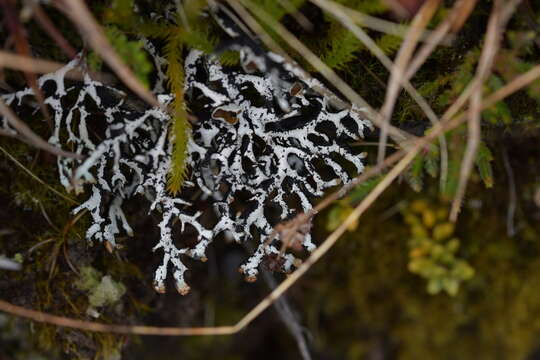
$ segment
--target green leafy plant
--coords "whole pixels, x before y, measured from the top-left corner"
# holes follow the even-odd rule
[[[461,283],[472,278],[474,274],[474,270],[467,261],[459,258],[458,253],[460,246],[460,241],[454,234],[455,225],[447,221],[448,213],[446,207],[437,207],[424,200],[416,200],[408,207],[402,210],[405,221],[410,227],[411,235],[409,242],[409,261],[408,270],[427,280],[427,291],[431,294],[437,294],[443,291],[452,296],[457,295]]]

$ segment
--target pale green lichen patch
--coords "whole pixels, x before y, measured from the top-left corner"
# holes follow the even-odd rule
[[[75,284],[76,287],[81,290],[87,292],[89,304],[89,310],[100,307],[112,305],[119,301],[125,293],[126,289],[122,283],[116,281],[109,275],[102,276],[102,273],[91,267],[88,266],[81,269],[81,277]]]

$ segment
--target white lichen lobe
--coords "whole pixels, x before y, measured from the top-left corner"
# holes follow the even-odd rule
[[[197,118],[188,147],[188,161],[192,174],[179,197],[167,192],[167,175],[171,167],[172,144],[170,140],[171,117],[163,110],[172,99],[172,94],[156,93],[163,108],[139,109],[126,103],[126,95],[119,90],[102,84],[86,75],[82,84],[65,81],[65,73],[76,67],[85,67],[78,57],[55,73],[41,77],[39,83],[52,110],[55,127],[49,142],[86,156],[83,161],[67,158],[58,158],[60,182],[69,190],[88,191],[88,199],[72,211],[77,214],[86,209],[93,220],[85,235],[90,240],[100,242],[113,249],[120,234],[134,235],[123,208],[125,201],[135,197],[148,202],[148,211],[160,214],[159,230],[161,235],[153,249],[164,256],[155,273],[154,288],[164,293],[166,280],[170,270],[179,294],[187,294],[190,288],[185,280],[185,257],[206,262],[206,249],[215,237],[222,233],[240,243],[255,242],[255,250],[240,268],[247,280],[255,280],[261,264],[267,260],[270,269],[289,272],[300,262],[291,252],[281,253],[279,236],[267,240],[277,224],[311,208],[313,199],[322,196],[325,189],[350,180],[350,174],[363,171],[362,155],[353,152],[346,144],[361,137],[369,123],[348,110],[339,111],[331,108],[325,98],[315,93],[283,65],[281,70],[272,69],[271,73],[247,73],[241,70],[227,69],[198,51],[191,51],[185,61],[185,94],[193,115]],[[202,220],[202,207],[195,208],[188,199],[199,188],[210,207],[203,211],[214,213]],[[1,97],[13,107],[24,106],[23,97],[33,96],[32,90],[27,89]],[[305,235],[295,239],[294,251],[312,251],[315,247],[308,229]],[[180,231],[195,239],[182,246],[178,246],[172,228],[179,223]],[[160,70],[165,63],[152,44],[146,45]],[[162,70],[154,90],[163,92]],[[0,119],[0,127],[14,132],[4,119]],[[271,55],[275,65],[284,60],[279,57]]]

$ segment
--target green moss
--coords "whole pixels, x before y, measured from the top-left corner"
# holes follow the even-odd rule
[[[134,73],[141,83],[148,87],[148,77],[152,70],[152,65],[144,48],[143,42],[139,40],[129,40],[124,33],[120,31],[117,27],[110,26],[105,28],[105,33],[112,46],[120,57]],[[90,67],[94,70],[100,70],[103,62],[101,58],[92,50],[88,55],[87,60]]]

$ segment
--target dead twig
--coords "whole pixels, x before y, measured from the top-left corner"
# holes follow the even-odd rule
[[[297,10],[295,6],[292,4],[290,0],[277,0],[282,7],[294,18],[296,22],[306,30],[309,31],[313,31],[314,27],[314,26],[310,20],[301,12]]]
[[[309,268],[313,264],[329,250],[345,230],[349,224],[357,220],[366,206],[367,196],[349,216],[342,225],[323,242],[302,265],[237,323],[233,326],[181,328],[177,327],[163,327],[128,325],[112,325],[86,321],[63,317],[25,308],[0,300],[0,311],[35,321],[59,326],[79,329],[89,331],[144,335],[178,336],[195,335],[229,335],[239,332],[256,318],[300,278]],[[540,64],[531,69],[486,98],[482,105],[482,110],[488,108],[511,94],[528,85],[540,77]],[[447,122],[444,115],[441,124],[436,125],[430,134],[416,141],[416,146],[408,152],[413,153],[414,148],[418,151],[430,141],[436,138],[440,132],[450,130],[458,126],[466,120],[466,112]],[[406,154],[408,150],[402,149],[391,156],[402,157]],[[415,156],[408,156],[411,161]],[[400,168],[405,168],[403,162]],[[375,201],[372,197],[369,201]],[[445,115],[449,113],[449,109]]]
[[[26,30],[23,26],[19,18],[19,14],[16,8],[15,0],[5,0],[0,2],[0,5],[4,12],[4,18],[6,25],[14,39],[15,48],[18,53],[26,56],[30,56],[31,52],[29,43],[28,43]],[[25,71],[24,74],[28,86],[32,89],[39,104],[40,108],[51,129],[53,127],[52,120],[49,112],[45,104],[45,100],[42,92],[38,85],[37,77],[34,73]]]
[[[428,37],[425,44],[419,49],[413,59],[411,59],[404,77],[404,80],[410,81],[438,44],[442,41],[449,31],[456,32],[462,27],[464,22],[468,18],[475,6],[477,0],[458,0],[452,9],[450,13],[445,19]],[[440,187],[442,190],[447,181],[448,169],[448,156],[446,142],[443,133],[444,145],[441,141],[441,166]]]
[[[455,4],[450,13],[434,31],[430,33],[424,44],[417,52],[407,67],[405,79],[410,80],[419,69],[425,61],[434,50],[439,43],[442,43],[444,38],[450,31],[457,32],[462,26],[465,21],[470,15],[476,4],[477,0],[458,0]]]
[[[371,37],[360,28],[354,24],[348,14],[335,3],[327,0],[311,0],[314,4],[331,13],[369,49],[389,71],[392,71],[393,65],[392,61],[384,53],[371,38]],[[404,77],[398,79],[403,87],[420,107],[433,125],[439,122],[439,119],[422,95],[413,87],[408,78]],[[446,140],[444,134],[441,134],[439,138],[441,163],[441,186],[446,183],[446,177],[448,166],[448,150]]]
[[[327,2],[334,6],[338,7],[343,11],[357,24],[370,29],[383,33],[400,37],[404,37],[409,30],[409,26],[392,22],[365,14],[355,9],[353,9],[334,1],[328,0]],[[425,29],[421,35],[419,41],[427,43],[431,43],[433,40],[433,31]],[[440,42],[435,43],[435,46],[439,44],[446,46],[450,46],[454,40],[454,36],[445,34],[441,39]],[[462,0],[469,2],[468,0]]]
[[[38,2],[32,1],[29,5],[31,10],[34,18],[45,31],[55,42],[69,58],[74,58],[77,54],[77,52],[65,38],[62,34],[57,28],[40,6]]]
[[[262,21],[268,25],[293,49],[303,56],[307,62],[317,70],[322,75],[353,104],[352,111],[359,112],[361,116],[367,116],[375,125],[380,127],[382,124],[377,112],[330,68],[297,38],[282,25],[270,16],[262,9],[248,0],[226,0],[232,6],[239,1]],[[340,108],[352,108],[340,99],[334,94],[326,89],[322,91],[320,87],[316,83],[305,71],[299,71],[303,81],[305,81],[316,91],[320,92],[325,96],[335,105]],[[388,133],[394,141],[402,146],[406,146],[416,138],[412,135],[392,126],[388,126]],[[268,36],[261,36],[261,40],[266,43]]]
[[[35,58],[16,54],[0,50],[0,67],[10,68],[11,69],[35,73],[44,74],[52,73],[66,66],[64,64],[48,60]],[[107,84],[114,84],[114,80],[112,79],[112,75],[98,72],[89,72],[90,76],[94,79]],[[65,77],[74,80],[83,81],[84,79],[85,72],[75,69],[74,69],[67,72]]]
[[[46,151],[57,156],[79,159],[83,159],[82,155],[66,151],[49,143],[33,132],[23,121],[19,119],[11,109],[6,105],[4,101],[0,99],[0,113],[15,130],[28,142],[35,147]]]
[[[5,67],[13,69],[27,72],[38,73],[51,73],[56,71],[65,66],[65,64],[47,60],[32,58],[32,57],[20,55],[0,50],[0,67]]]
[[[34,245],[26,251],[27,255],[29,255],[34,251],[39,248],[47,244],[48,243],[53,242],[56,240],[53,238],[50,238],[43,240]]]
[[[178,336],[193,335],[226,335],[236,333],[234,326],[228,326],[209,328],[204,327],[192,328],[164,327],[121,325],[113,325],[69,318],[50,314],[17,306],[0,299],[0,310],[7,313],[34,321],[58,326],[71,328],[88,331],[125,334],[144,335]]]
[[[36,201],[41,211],[43,216],[48,224],[50,225],[52,229],[56,231],[60,231],[60,229],[56,226],[54,224],[51,220],[43,205],[41,201],[36,199],[35,201]]]
[[[377,162],[380,163],[384,160],[386,151],[386,146],[389,126],[394,107],[401,88],[401,83],[400,79],[404,77],[406,67],[410,60],[415,49],[421,34],[433,16],[441,0],[427,0],[418,12],[413,21],[409,30],[401,46],[391,71],[391,75],[389,80],[384,102],[380,112],[381,120],[381,131],[379,139],[379,145]]]
[[[472,80],[469,113],[467,146],[461,166],[458,187],[451,206],[449,221],[455,222],[457,219],[470,175],[473,168],[481,136],[481,108],[483,89],[483,84],[490,74],[497,53],[499,49],[502,36],[506,25],[518,4],[520,0],[515,0],[509,1],[503,4],[503,0],[496,0],[488,24],[487,33],[481,56],[479,62],[475,78]]]
[[[107,64],[118,76],[124,83],[129,88],[140,97],[151,105],[156,106],[161,106],[155,97],[136,77],[130,69],[122,60],[118,55],[107,39],[102,29],[93,16],[86,5],[83,0],[55,0],[54,2],[60,10],[64,12],[79,29],[81,34],[86,38],[94,51],[100,55]]]

